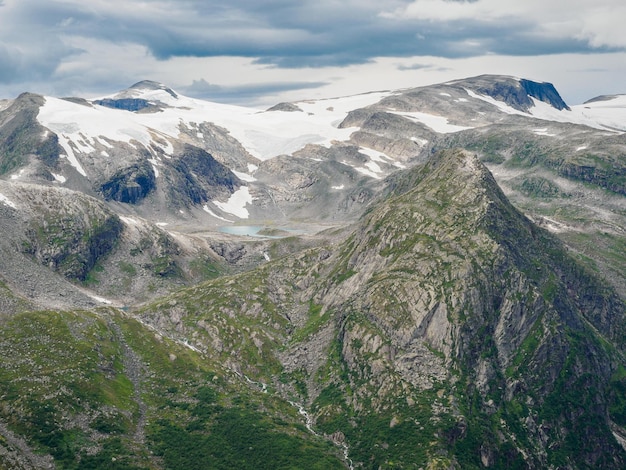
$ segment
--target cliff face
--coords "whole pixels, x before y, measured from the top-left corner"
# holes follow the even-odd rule
[[[590,465],[607,465],[618,454],[618,462],[623,462],[622,450],[614,443],[607,420],[611,378],[618,364],[602,346],[600,333],[620,347],[623,343],[624,307],[617,296],[572,262],[559,242],[532,224],[508,203],[492,178],[475,156],[456,150],[443,153],[413,175],[416,187],[388,200],[369,214],[355,235],[352,248],[342,256],[350,278],[326,287],[323,298],[330,298],[336,310],[364,316],[390,345],[389,363],[405,381],[418,388],[421,382],[436,383],[444,374],[451,385],[461,417],[453,433],[457,451],[469,445],[475,456],[482,454],[484,463],[497,466],[512,459],[533,467],[581,462]],[[440,367],[406,367],[407,358],[424,357],[424,349],[440,357]]]
[[[624,306],[616,295],[571,261],[560,243],[533,224],[510,205],[485,167],[471,154],[453,149],[436,155],[431,162],[407,173],[389,197],[371,208],[349,238],[337,246],[317,249],[272,263],[252,273],[203,285],[141,310],[141,316],[156,327],[194,340],[194,345],[230,367],[260,381],[272,383],[282,395],[304,401],[314,416],[317,429],[349,447],[352,461],[382,465],[445,465],[459,468],[517,466],[524,468],[598,466],[620,468],[626,455],[613,436],[625,422],[620,417]]]

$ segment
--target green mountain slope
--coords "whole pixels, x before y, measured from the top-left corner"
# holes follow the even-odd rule
[[[334,447],[306,430],[293,406],[249,387],[243,378],[226,370],[187,347],[169,341],[132,319],[113,310],[102,310],[95,312],[38,312],[17,314],[1,321],[0,362],[0,468],[99,468],[122,469],[157,468],[180,469],[233,468],[344,468]]]
[[[37,468],[49,464],[65,468],[624,468],[626,453],[619,443],[626,434],[625,305],[615,292],[572,259],[561,242],[523,216],[508,201],[478,157],[460,150],[439,152],[427,163],[391,180],[391,193],[370,208],[345,240],[274,260],[248,272],[218,278],[180,291],[128,313],[110,309],[87,312],[40,312],[5,315],[0,325],[0,436],[0,464],[12,468]]]
[[[372,208],[345,242],[276,261],[250,273],[201,285],[144,308],[138,313],[144,320],[193,344],[232,369],[271,385],[282,396],[304,401],[314,416],[316,429],[349,448],[350,459],[366,468],[459,467],[622,467],[626,457],[612,432],[621,432],[622,376],[625,306],[616,294],[573,261],[561,243],[529,221],[510,205],[485,167],[473,155],[455,150],[442,152],[426,165],[412,170],[395,183],[395,193]]]

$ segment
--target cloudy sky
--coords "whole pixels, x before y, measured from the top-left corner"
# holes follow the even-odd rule
[[[225,2],[201,0],[0,0],[0,98],[12,98],[24,90],[61,97],[70,95],[90,97],[113,93],[145,78],[160,81],[189,96],[247,105],[269,105],[280,101],[337,96],[369,91],[418,86],[487,73],[505,74],[554,83],[569,104],[576,104],[600,94],[626,93],[626,3],[621,0],[229,0]]]

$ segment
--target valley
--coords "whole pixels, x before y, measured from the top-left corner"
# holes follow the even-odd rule
[[[501,76],[480,76],[425,87],[281,104],[264,111],[191,99],[151,80],[99,99],[45,97],[27,92],[1,106],[0,122],[0,468],[325,468],[623,468],[626,463],[626,134],[626,101],[623,95],[601,97],[569,107],[551,84]]]

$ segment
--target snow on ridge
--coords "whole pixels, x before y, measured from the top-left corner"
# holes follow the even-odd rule
[[[559,110],[547,103],[532,97],[533,105],[528,112],[517,110],[500,101],[488,96],[478,94],[469,89],[465,89],[470,97],[482,100],[495,106],[501,111],[507,114],[521,115],[549,121],[582,125],[602,130],[614,132],[626,132],[626,98],[595,102],[571,106],[569,110]]]
[[[247,186],[242,186],[230,196],[228,202],[221,202],[216,200],[212,201],[214,205],[224,212],[235,216],[242,219],[246,219],[249,218],[249,213],[245,206],[248,204],[252,204],[252,197]]]
[[[310,144],[329,146],[335,141],[347,141],[354,129],[339,129],[338,126],[353,109],[366,106],[377,102],[389,93],[380,92],[330,99],[298,102],[298,106],[305,111],[296,113],[266,112],[261,110],[194,99],[179,95],[176,99],[163,89],[154,90],[132,89],[125,94],[146,98],[153,98],[171,105],[156,113],[136,113],[96,105],[89,107],[47,96],[37,118],[41,124],[59,135],[68,147],[74,148],[76,152],[92,153],[97,143],[108,148],[111,142],[124,142],[133,146],[132,141],[137,141],[149,149],[151,145],[157,146],[170,156],[173,151],[169,138],[178,138],[180,133],[179,125],[187,123],[209,122],[224,128],[254,156],[263,161],[282,154],[291,154]],[[73,165],[79,168],[78,160],[72,151],[65,149]]]

